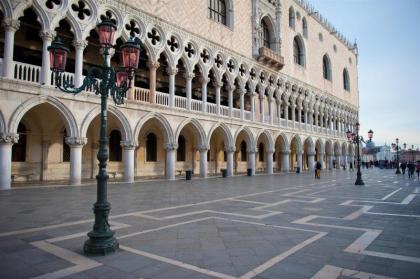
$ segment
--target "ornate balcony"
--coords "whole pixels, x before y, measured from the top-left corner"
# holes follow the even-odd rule
[[[259,55],[257,60],[262,63],[277,70],[281,70],[284,66],[284,57],[282,56],[278,53],[270,49],[265,47],[261,47],[259,50]]]

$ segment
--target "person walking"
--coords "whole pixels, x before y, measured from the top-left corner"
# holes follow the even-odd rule
[[[322,166],[320,162],[318,161],[316,162],[315,171],[315,177],[316,179],[320,179],[320,177]]]
[[[420,161],[417,161],[416,167],[417,177],[418,175],[418,180],[420,180]]]
[[[408,178],[411,178],[412,176],[412,169],[414,165],[410,162],[408,162],[407,165]]]
[[[353,162],[350,162],[350,171],[354,171],[353,164]]]
[[[402,163],[401,164],[402,174],[404,175],[406,170],[407,164],[408,163],[404,162]]]

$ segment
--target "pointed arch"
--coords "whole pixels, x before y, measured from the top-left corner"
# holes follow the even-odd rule
[[[309,149],[310,150],[304,150],[308,152],[315,150],[315,145],[313,140],[311,136],[309,136],[305,139],[304,144],[305,147],[305,143]]]
[[[289,27],[293,28],[294,30],[295,26],[295,21],[296,15],[293,7],[291,5],[289,8],[289,15],[288,13],[289,21]]]
[[[234,136],[234,142],[236,143],[237,140],[240,134],[243,132],[245,136],[245,141],[248,147],[255,146],[255,142],[253,134],[251,130],[246,126],[241,126],[236,132]]]
[[[261,46],[263,46],[267,48],[272,49],[274,50],[275,46],[275,34],[274,30],[275,30],[274,26],[273,21],[270,15],[266,15],[262,17],[261,22],[260,47]]]
[[[302,31],[303,37],[308,38],[308,25],[307,21],[305,17],[303,17],[302,20]]]
[[[133,136],[134,137],[134,141],[137,145],[138,143],[138,139],[141,130],[144,125],[148,120],[155,119],[162,125],[164,137],[164,144],[172,144],[176,143],[173,132],[171,126],[169,122],[162,114],[154,112],[150,112],[140,119],[136,125]]]
[[[206,144],[206,135],[204,130],[202,126],[198,120],[193,118],[188,118],[179,124],[176,130],[174,139],[177,141],[180,135],[182,130],[186,125],[190,124],[196,129],[198,138],[198,144],[202,146]]]
[[[63,121],[70,137],[79,137],[79,132],[77,123],[73,114],[66,105],[63,104],[60,100],[56,98],[51,96],[44,96],[37,96],[29,99],[20,105],[13,113],[9,121],[8,127],[9,133],[17,133],[18,126],[23,117],[29,110],[38,105],[46,103],[57,109],[59,113],[63,116]]]
[[[280,144],[280,151],[283,152],[289,151],[289,142],[286,135],[283,133],[279,133],[275,138],[275,143],[279,142]]]
[[[301,151],[301,152],[303,151],[302,147],[302,143],[301,139],[299,135],[295,134],[290,140],[290,144],[289,149],[290,150],[292,149],[292,145],[294,141],[297,145],[297,151]]]
[[[344,90],[349,91],[350,91],[350,79],[349,74],[347,68],[344,68],[343,73],[343,86]]]
[[[0,134],[4,134],[7,133],[7,129],[6,122],[3,116],[3,114],[0,110]]]
[[[272,136],[268,130],[260,130],[257,135],[256,138],[256,142],[257,144],[260,137],[261,136],[263,137],[264,141],[268,148],[267,147],[267,151],[273,151],[274,149],[274,142]]]
[[[212,135],[216,129],[220,128],[222,132],[225,142],[225,146],[228,147],[234,147],[233,138],[229,128],[225,123],[219,123],[221,122],[214,124],[210,130],[207,137],[207,145],[205,146],[210,146],[210,143]]]
[[[331,140],[326,140],[325,143],[325,151],[327,155],[333,155],[333,150],[334,152],[333,145],[333,144]]]
[[[323,78],[327,80],[332,81],[332,75],[331,66],[331,62],[328,54],[324,54],[322,61],[323,65]]]
[[[294,63],[299,65],[304,66],[306,65],[306,52],[303,40],[300,36],[301,35],[297,35],[294,37],[293,44],[293,51]]]
[[[121,132],[122,140],[125,141],[131,141],[133,137],[131,126],[126,116],[117,107],[113,106],[108,106],[108,110],[118,121],[121,126]],[[80,132],[81,137],[86,137],[88,129],[92,121],[99,115],[100,115],[100,108],[101,107],[97,106],[91,110],[82,121]]]

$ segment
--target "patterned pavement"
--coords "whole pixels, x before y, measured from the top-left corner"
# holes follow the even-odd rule
[[[315,180],[312,174],[283,174],[268,176],[198,179],[191,181],[152,181],[129,184],[113,184],[109,186],[109,199],[113,207],[110,222],[120,243],[120,251],[105,257],[85,257],[82,252],[82,245],[92,224],[91,205],[95,197],[95,184],[77,187],[42,186],[0,191],[0,278],[219,278],[287,278],[341,279],[360,278],[420,278],[420,181],[402,176],[397,176],[390,170],[371,169],[364,172],[365,186],[354,186],[355,174],[347,171],[324,171],[321,180]]]

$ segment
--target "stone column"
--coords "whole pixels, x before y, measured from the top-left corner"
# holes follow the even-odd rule
[[[229,177],[233,175],[234,165],[234,157],[235,147],[229,147],[224,149],[227,154],[227,176]]]
[[[341,156],[342,155],[338,153],[335,157],[336,157],[336,169],[340,170],[338,169],[340,169],[341,159],[340,161]]]
[[[85,40],[81,40],[77,41],[73,41],[73,44],[75,48],[75,68],[74,83],[75,87],[79,87],[82,85],[83,81],[83,54],[84,50],[88,44],[89,43]]]
[[[314,151],[310,151],[309,153],[308,151],[308,170],[310,171],[314,171],[315,159],[315,153]]]
[[[124,181],[130,183],[134,182],[135,174],[135,152],[136,146],[133,142],[129,141],[123,141],[122,140],[121,145],[123,148],[123,155],[124,175]]]
[[[260,94],[259,96],[260,110],[260,122],[263,123],[265,122],[265,105],[264,100],[265,102],[265,96]]]
[[[256,149],[252,149],[247,151],[248,153],[248,160],[247,164],[248,166],[247,168],[252,170],[251,173],[253,177],[255,174],[255,158],[257,151]]]
[[[292,127],[294,128],[295,126],[296,117],[294,116],[296,116],[295,111],[296,105],[295,107],[294,101],[291,105],[292,121],[291,119],[292,123]]]
[[[277,100],[276,103],[277,106],[276,106],[278,121],[279,119],[279,125],[281,125],[281,102]]]
[[[19,136],[18,134],[0,134],[0,189],[11,189],[11,178],[12,172],[11,174],[12,164],[12,148],[13,144],[18,142]]]
[[[333,169],[333,155],[329,154],[328,155],[328,169],[331,170]]]
[[[44,181],[46,181],[48,178],[47,174],[48,168],[48,161],[49,151],[50,141],[46,140],[42,140],[41,167],[41,176],[40,174],[41,179],[39,180]]]
[[[216,101],[216,114],[219,115],[220,115],[220,102],[221,88],[223,85],[224,84],[220,81],[215,81],[217,82],[214,82],[215,89]]]
[[[97,156],[99,148],[99,144],[96,142],[95,142],[91,144],[91,150],[92,148],[91,157],[91,164],[92,168],[91,173],[91,177],[93,180],[98,172],[99,167],[98,164]]]
[[[149,73],[149,102],[152,103],[156,103],[156,74],[157,70],[160,66],[160,63],[156,61],[148,61]]]
[[[255,121],[255,95],[257,95],[253,92],[252,91],[250,95],[251,113],[251,121]]]
[[[192,91],[192,79],[196,76],[192,73],[185,73],[184,76],[186,80],[186,88],[187,106],[187,110],[191,110]]]
[[[66,144],[69,145],[70,149],[70,181],[71,185],[77,185],[81,184],[82,174],[82,151],[83,147],[87,142],[87,138],[69,137],[68,136],[65,140]]]
[[[19,29],[20,25],[20,21],[19,20],[15,20],[11,18],[4,18],[3,23],[2,23],[4,27],[5,31],[4,43],[3,66],[3,76],[7,78],[13,78],[13,72],[14,74],[13,65],[13,58],[14,44],[14,40],[15,32]]]
[[[51,43],[55,36],[55,31],[51,30],[45,30],[40,32],[40,34],[39,34],[43,41],[42,59],[41,80],[41,84],[44,85],[51,85],[51,79],[50,60],[48,48],[51,44]]]
[[[268,175],[269,174],[273,174],[273,156],[274,150],[268,150],[266,156],[267,154],[267,161],[266,166]]]
[[[206,147],[200,146],[202,147],[197,147],[200,153],[200,177],[204,178],[207,177],[207,156],[208,148]]]
[[[289,162],[289,158],[290,152],[288,151],[283,151],[282,153],[281,151],[282,167],[282,171],[285,172],[289,172],[290,170]]]
[[[130,87],[127,92],[127,99],[130,100],[134,100],[135,98],[135,76],[130,82],[129,80],[129,85]]]
[[[202,89],[202,112],[206,113],[207,111],[207,85],[210,80],[208,77],[203,77],[199,80],[201,81]]]
[[[297,167],[300,168],[301,173],[303,170],[303,155],[302,151],[298,151],[297,154]]]
[[[286,126],[288,126],[288,120],[289,122],[288,117],[289,119],[288,114],[288,102],[286,101],[283,103],[285,104],[284,107],[284,115]]]
[[[246,90],[245,89],[241,89],[240,94],[240,119],[243,120],[244,120],[244,95],[246,94]]]
[[[326,167],[324,161],[324,153],[320,152],[318,152],[319,159],[318,160],[321,164],[321,169],[325,169]]]
[[[169,75],[169,107],[173,108],[175,105],[175,77],[178,71],[177,68],[168,67],[166,70],[167,70],[167,74]]]
[[[175,171],[176,155],[176,151],[179,145],[172,143],[165,145],[166,155],[166,178],[169,180],[175,180]]]
[[[234,85],[229,84],[227,88],[228,92],[228,99],[229,113],[229,117],[232,118],[233,116],[233,93],[235,89],[236,89]]]

